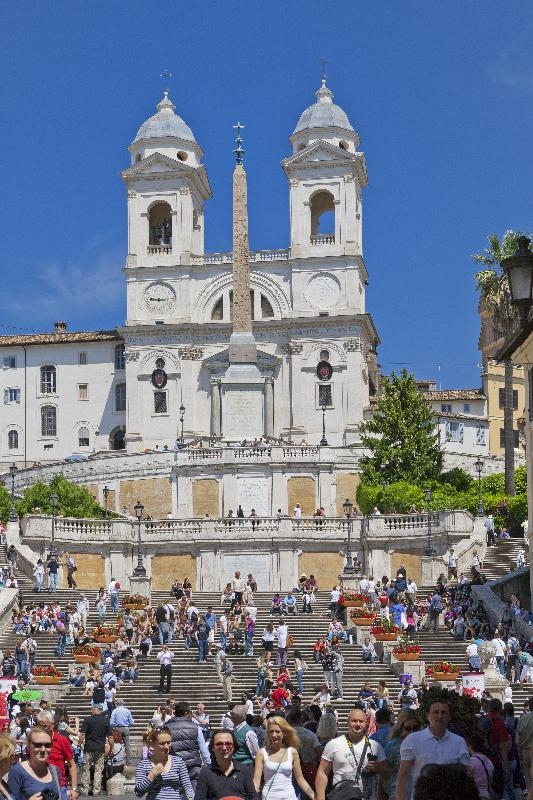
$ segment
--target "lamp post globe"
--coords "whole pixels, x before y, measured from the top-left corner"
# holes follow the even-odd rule
[[[507,276],[512,303],[518,308],[521,324],[524,325],[528,317],[533,301],[533,254],[530,249],[531,243],[530,239],[524,235],[517,238],[517,248],[515,254],[501,261],[501,265]]]
[[[108,485],[105,485],[102,490],[104,499],[105,507],[105,516],[107,519],[108,515],[108,497],[110,490],[107,486]]]
[[[137,547],[138,551],[137,558],[137,564],[133,571],[133,575],[136,577],[146,577],[146,570],[143,564],[141,550],[141,523],[144,507],[139,499],[134,507],[135,514],[137,519],[138,529],[138,538]]]
[[[180,424],[181,426],[180,441],[183,446],[184,438],[184,421],[185,411],[186,411],[185,407],[182,402],[179,409],[180,417]]]

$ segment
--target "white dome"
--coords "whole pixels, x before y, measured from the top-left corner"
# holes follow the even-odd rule
[[[342,108],[333,103],[333,95],[330,89],[326,85],[326,80],[323,78],[321,87],[315,94],[317,99],[316,103],[308,107],[301,115],[294,131],[293,135],[309,128],[320,128],[335,127],[345,129],[353,132],[354,130],[346,114]]]
[[[177,115],[174,112],[175,107],[168,97],[168,92],[164,91],[164,99],[160,101],[157,106],[157,113],[148,119],[142,124],[137,133],[133,143],[141,139],[147,139],[169,137],[177,138],[181,140],[195,142],[195,138],[191,130],[185,122]]]

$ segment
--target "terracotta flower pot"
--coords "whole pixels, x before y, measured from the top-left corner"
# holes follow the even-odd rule
[[[399,661],[414,661],[419,659],[421,653],[401,653],[397,654],[393,653],[394,657]]]
[[[344,606],[348,608],[362,608],[364,605],[364,601],[362,600],[344,600]]]
[[[76,653],[73,657],[76,663],[82,663],[86,664],[95,663],[100,661],[100,656],[82,655],[76,655]]]
[[[35,684],[44,685],[53,685],[61,683],[62,678],[55,676],[34,676],[33,680]]]
[[[455,681],[460,677],[460,673],[450,673],[438,672],[434,672],[431,676],[433,680],[438,681]]]
[[[371,634],[373,635],[375,640],[384,642],[389,641],[396,641],[399,635],[399,633],[388,633],[386,634]]]
[[[95,636],[93,640],[97,643],[114,643],[121,637],[118,635],[114,635],[110,636]]]
[[[352,624],[362,626],[370,626],[374,624],[376,617],[365,618],[354,617],[350,620]]]
[[[123,607],[122,608],[129,610],[145,610],[150,606],[146,605],[126,604],[121,606]]]

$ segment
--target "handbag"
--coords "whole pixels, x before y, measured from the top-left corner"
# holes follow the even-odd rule
[[[488,790],[488,794],[489,800],[496,800],[499,796],[497,792],[492,788],[491,781],[488,771],[483,761],[479,756],[474,754],[476,758],[480,761],[486,774]]]
[[[362,800],[363,794],[358,784],[365,761],[365,757],[369,746],[369,742],[367,738],[358,764],[354,779],[345,779],[340,781],[334,785],[327,795],[327,800]],[[355,756],[353,752],[353,745],[350,740],[346,736],[349,748],[355,761]]]

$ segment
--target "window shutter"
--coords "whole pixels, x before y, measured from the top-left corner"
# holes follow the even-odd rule
[[[458,439],[460,443],[463,443],[464,439],[464,425],[465,424],[461,423],[459,425],[459,435]]]
[[[9,389],[4,389],[4,404],[10,403],[9,402]]]

